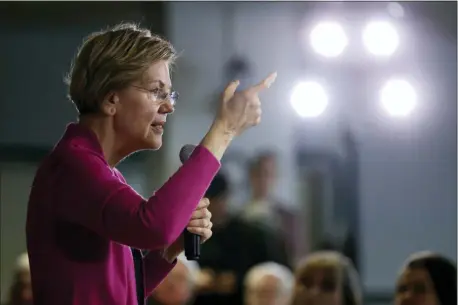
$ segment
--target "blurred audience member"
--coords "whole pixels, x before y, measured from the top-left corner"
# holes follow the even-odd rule
[[[163,281],[154,291],[148,301],[148,305],[184,305],[191,304],[194,297],[195,286],[199,268],[198,264],[193,261],[188,261],[182,254],[178,258],[176,265]]]
[[[9,299],[7,303],[9,305],[32,305],[33,299],[32,295],[31,282],[28,254],[23,252],[17,259],[16,264],[16,268],[13,283],[9,293]]]
[[[276,238],[283,243],[291,263],[301,251],[301,241],[297,234],[301,232],[297,219],[293,213],[287,209],[283,203],[274,197],[273,192],[275,188],[277,176],[277,162],[276,155],[271,152],[263,152],[254,158],[249,167],[249,175],[251,191],[251,198],[244,207],[242,212],[244,219],[252,223],[260,224],[269,231],[269,235]]]
[[[292,305],[362,305],[362,297],[361,286],[358,274],[350,260],[338,252],[330,251],[320,251],[307,256],[298,266],[295,277],[295,288]]]
[[[245,288],[245,305],[288,305],[291,298],[294,281],[294,277],[291,271],[286,267],[273,262],[265,262],[257,265],[250,269],[245,278],[244,284]]]
[[[403,268],[398,280],[395,298],[395,305],[457,305],[457,272],[456,265],[446,258],[437,254],[425,252],[413,254],[408,260]]]
[[[195,305],[240,305],[243,301],[243,280],[246,273],[252,266],[265,261],[276,261],[282,263],[286,263],[286,258],[279,248],[261,228],[247,223],[238,217],[231,215],[228,210],[228,197],[229,193],[228,182],[223,174],[218,174],[212,182],[205,196],[210,200],[209,210],[212,214],[213,230],[213,237],[202,245],[202,252],[199,262],[201,270],[197,283],[199,293],[195,301]]]

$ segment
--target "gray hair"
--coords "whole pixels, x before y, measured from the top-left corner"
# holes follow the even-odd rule
[[[187,260],[184,254],[180,254],[177,259],[180,262],[187,268],[189,276],[188,275],[191,286],[194,286],[197,280],[198,275],[200,271],[200,269],[199,265],[195,261],[191,261]]]
[[[256,265],[249,270],[245,277],[244,282],[245,287],[252,287],[258,283],[264,276],[272,276],[278,279],[281,283],[281,294],[291,294],[294,284],[294,276],[292,272],[286,267],[277,263],[273,262],[266,262]]]

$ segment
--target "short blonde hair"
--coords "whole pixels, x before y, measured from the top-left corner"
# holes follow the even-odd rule
[[[98,111],[102,100],[110,91],[124,88],[135,81],[142,80],[143,75],[152,63],[163,60],[173,63],[176,57],[176,53],[171,43],[145,29],[130,23],[123,23],[106,30],[93,33],[84,40],[72,64],[71,69],[66,79],[69,89],[69,97],[76,107],[80,115]]]
[[[333,251],[317,251],[307,256],[300,261],[296,269],[296,277],[307,268],[322,268],[335,270],[339,275],[342,289],[343,299],[343,304],[348,305],[359,305],[363,304],[363,295],[359,275],[351,260],[339,252]]]

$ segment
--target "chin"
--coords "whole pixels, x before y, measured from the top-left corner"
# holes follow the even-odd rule
[[[159,150],[161,148],[162,144],[162,142],[154,141],[156,142],[145,142],[141,144],[142,145],[138,147],[137,151],[146,150]]]
[[[153,150],[157,150],[161,148],[162,146],[162,137],[155,137],[153,138],[147,139],[147,141],[145,141],[144,146],[142,149]]]

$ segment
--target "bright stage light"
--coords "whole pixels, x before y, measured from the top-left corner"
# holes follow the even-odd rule
[[[415,91],[411,84],[404,80],[389,80],[381,90],[380,100],[383,107],[391,116],[395,116],[400,117],[409,115],[414,109],[416,105],[417,100],[417,96]]]
[[[302,82],[297,85],[294,89],[291,96],[291,104],[295,111],[302,117],[316,117],[322,114],[326,108],[328,103],[328,98],[322,86],[315,82]]]
[[[399,37],[397,32],[393,25],[386,22],[372,22],[366,26],[363,32],[363,41],[365,45],[369,52],[375,55],[380,56],[388,56],[393,54],[396,50],[399,44]]]
[[[335,57],[341,54],[344,50],[348,44],[348,40],[346,35],[343,29],[339,24],[331,22],[324,22],[319,24],[314,28],[310,34],[310,40],[311,44],[315,51],[323,56],[328,57]]]

